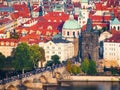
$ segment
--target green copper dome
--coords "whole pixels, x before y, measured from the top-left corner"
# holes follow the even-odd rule
[[[64,26],[63,24],[63,29],[70,29],[71,30],[80,29],[80,25],[78,23],[74,18],[73,15],[70,15],[69,19],[65,21]]]

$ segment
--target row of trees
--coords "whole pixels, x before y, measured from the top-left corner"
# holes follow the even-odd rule
[[[96,66],[96,62],[92,60],[90,60],[86,58],[85,58],[81,64],[82,65],[78,65],[72,64],[70,60],[67,61],[66,69],[69,73],[74,74],[76,75],[84,72],[85,74],[90,75],[95,75],[97,72]]]
[[[71,60],[68,60],[66,66],[66,70],[70,73],[76,75],[82,72],[80,66],[78,66],[74,64],[72,64]]]
[[[97,72],[96,62],[93,60],[89,60],[86,58],[85,58],[81,65],[81,68],[83,72],[89,75],[95,75]]]
[[[9,64],[11,65],[10,67],[15,69],[16,71],[20,71],[27,70],[25,71],[32,70],[34,68],[38,67],[38,63],[39,61],[41,62],[41,66],[42,66],[42,62],[46,61],[45,60],[45,53],[44,49],[40,47],[37,45],[32,45],[30,46],[26,43],[20,43],[13,52],[13,54],[11,57],[10,56],[8,61],[6,57],[5,59],[5,56],[0,53],[0,70],[3,70],[5,67],[5,62],[11,61],[10,62]]]

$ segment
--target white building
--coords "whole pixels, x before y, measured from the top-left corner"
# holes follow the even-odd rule
[[[88,6],[88,0],[81,0],[81,8],[78,18],[78,22],[81,27],[82,27],[87,24],[87,21],[89,17],[89,12],[88,8],[89,4]]]
[[[104,57],[103,55],[104,60],[110,60],[111,61],[112,60],[117,61],[117,62],[120,67],[120,35],[116,35],[110,38],[103,42],[105,43],[103,43],[104,49]]]
[[[44,66],[45,64],[47,61],[51,60],[51,56],[54,55],[58,55],[60,57],[60,61],[63,61],[69,58],[75,57],[74,56],[74,47],[73,43],[70,42],[62,39],[54,39],[50,41],[43,43],[45,42],[41,42],[40,41],[39,46],[44,48],[45,52],[45,54],[46,62],[45,61]]]

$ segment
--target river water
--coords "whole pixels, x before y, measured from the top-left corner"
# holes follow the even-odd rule
[[[61,86],[55,86],[47,87],[43,90],[120,90],[120,83],[118,82],[64,82],[66,83],[62,83]]]

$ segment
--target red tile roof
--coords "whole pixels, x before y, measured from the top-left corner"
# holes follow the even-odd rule
[[[110,38],[105,41],[108,42],[120,43],[120,32],[119,34],[115,34]]]
[[[12,22],[9,18],[5,18],[0,20],[0,26],[2,24],[6,24]]]
[[[100,23],[93,23],[92,26],[95,27],[96,26],[107,27],[109,25],[106,23],[102,23],[98,22]],[[82,31],[86,30],[86,25],[84,25],[81,29]]]
[[[44,16],[43,16],[46,20],[50,20],[51,22],[55,22],[56,19],[56,22],[60,22],[62,19],[62,22],[66,21],[69,17],[69,15],[64,13],[65,12],[51,12],[49,13]]]
[[[15,11],[15,13],[22,17],[29,17],[30,16],[30,12],[28,7],[25,3],[23,4],[14,4],[13,7]],[[17,11],[19,12],[16,12]]]

